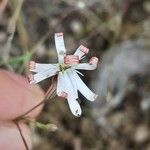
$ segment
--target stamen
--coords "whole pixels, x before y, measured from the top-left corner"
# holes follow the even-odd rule
[[[86,56],[82,56],[80,60],[84,59]]]
[[[77,70],[75,70],[76,72],[82,76],[84,76],[82,73]]]

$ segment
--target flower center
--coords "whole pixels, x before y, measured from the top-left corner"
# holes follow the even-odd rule
[[[59,68],[60,72],[64,72],[66,70],[70,68],[70,66],[65,64],[59,64]]]

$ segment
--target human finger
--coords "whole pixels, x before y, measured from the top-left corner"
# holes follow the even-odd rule
[[[0,72],[0,120],[11,120],[16,118],[23,114],[32,108],[39,103],[44,99],[44,93],[42,89],[39,86],[35,85],[30,85],[27,79],[21,76],[14,73],[9,72],[1,69]],[[40,112],[41,108],[42,107],[39,107],[35,109],[35,110],[28,114],[28,116],[33,117],[34,117]]]

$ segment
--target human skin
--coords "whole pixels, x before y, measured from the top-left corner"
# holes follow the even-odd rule
[[[30,85],[27,79],[21,76],[14,73],[10,72],[0,69],[0,150],[26,150],[26,148],[24,144],[18,129],[16,125],[13,120],[15,119],[29,110],[44,99],[44,93],[42,89],[39,86],[35,85]],[[31,141],[31,134],[29,129],[27,125],[21,122],[20,121],[19,125],[22,131],[24,137],[30,149],[31,149],[32,146]],[[41,110],[42,106],[40,106],[27,115],[30,116],[28,117],[34,118],[38,115]]]

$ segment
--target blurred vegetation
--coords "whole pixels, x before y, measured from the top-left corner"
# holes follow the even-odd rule
[[[28,73],[27,65],[31,59],[42,63],[55,63],[57,60],[53,36],[55,32],[64,32],[65,43],[68,51],[68,54],[74,52],[77,47],[82,44],[90,48],[91,50],[86,61],[92,56],[95,55],[100,58],[100,63],[104,61],[102,58],[105,53],[109,52],[111,48],[127,40],[131,42],[136,40],[141,39],[148,43],[150,39],[150,20],[149,16],[150,12],[150,2],[147,0],[23,0],[0,0],[0,67],[25,75],[29,74]],[[75,118],[70,112],[66,101],[55,98],[45,106],[43,111],[38,118],[38,120],[47,123],[53,123],[58,126],[58,130],[55,132],[50,132],[39,129],[33,129],[33,139],[35,150],[106,150],[133,150],[150,150],[149,133],[149,111],[146,111],[141,125],[136,127],[136,122],[131,122],[134,112],[138,110],[135,106],[128,101],[127,106],[123,110],[117,107],[118,112],[112,109],[107,117],[108,122],[121,132],[119,136],[111,135],[104,130],[103,126],[99,126],[90,107],[91,104],[81,100],[81,106],[83,109],[83,114],[81,118]],[[89,85],[99,74],[95,71],[93,72],[84,72],[85,76],[83,80]],[[112,124],[115,122],[125,120],[127,121],[123,124],[129,128],[125,128]],[[149,78],[144,78],[144,80],[139,77],[133,76],[132,80],[142,80],[141,83],[149,83]],[[45,91],[48,87],[50,82],[49,79],[41,83],[41,85]],[[135,98],[129,92],[127,95],[131,101]],[[125,134],[130,132],[135,134],[135,138],[131,138],[130,134]],[[144,137],[141,141],[141,134]],[[107,96],[111,99],[111,94]],[[136,116],[137,118],[141,118],[141,116]],[[84,99],[82,95],[80,99]],[[125,116],[121,114],[124,112]],[[116,55],[119,53],[113,53]]]

